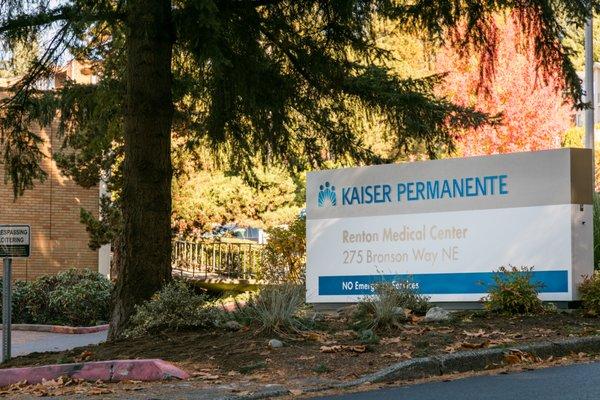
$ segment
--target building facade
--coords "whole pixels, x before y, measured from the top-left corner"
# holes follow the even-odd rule
[[[41,164],[48,177],[44,182],[37,182],[32,190],[25,191],[24,195],[15,199],[13,193],[12,183],[3,179],[0,183],[0,224],[27,224],[31,226],[31,254],[29,259],[14,259],[13,264],[13,275],[15,279],[30,280],[45,274],[54,274],[70,268],[89,269],[106,273],[108,269],[107,265],[100,266],[99,257],[106,263],[106,248],[99,251],[91,250],[88,246],[89,237],[84,226],[80,222],[80,211],[82,207],[98,216],[100,187],[98,186],[88,189],[80,187],[72,180],[63,175],[53,159],[54,152],[61,147],[61,139],[58,135],[58,121],[47,127],[36,126],[32,128],[44,141],[42,149],[45,156]],[[81,66],[68,65],[68,68],[81,73]],[[0,87],[8,87],[12,82],[6,80],[0,83]],[[4,168],[0,165],[0,174],[4,179]],[[65,71],[65,75],[71,80],[70,71]],[[61,78],[60,70],[56,77]]]

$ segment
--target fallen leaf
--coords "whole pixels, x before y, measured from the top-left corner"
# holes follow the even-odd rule
[[[510,343],[514,343],[514,340],[509,338],[503,338],[499,339],[491,339],[489,340],[489,344],[490,346],[506,344]]]
[[[334,345],[332,346],[321,346],[319,350],[323,353],[333,353],[343,351],[347,351],[359,353],[363,353],[367,350],[365,345]]]
[[[215,375],[208,372],[201,371],[199,372],[195,372],[191,375],[194,377],[197,377],[206,380],[214,380],[219,379],[219,375]]]
[[[410,314],[409,318],[412,323],[417,323],[421,322],[424,318],[424,316],[417,316],[413,314]]]
[[[332,335],[336,338],[354,338],[358,337],[358,335],[356,331],[350,330],[346,330],[338,332],[337,332]]]
[[[364,353],[366,350],[366,346],[364,345],[355,345],[351,346],[342,346],[344,347],[348,350],[353,351],[351,352]]]
[[[516,339],[524,338],[524,335],[521,333],[512,333],[514,334],[510,334],[509,336]]]
[[[410,328],[403,330],[402,334],[403,333],[407,335],[421,335],[426,332],[432,330],[428,327],[420,327],[418,328]]]
[[[521,350],[515,349],[509,349],[509,353],[505,354],[504,359],[505,362],[512,365],[522,363],[529,363],[540,362],[541,360],[540,358],[530,353]]]
[[[305,339],[323,343],[326,342],[330,342],[332,341],[330,337],[326,332],[316,331],[309,331],[307,332],[302,332],[300,335]]]
[[[99,388],[95,387],[97,388],[92,388],[86,392],[88,393],[86,394],[94,395],[109,394],[114,392],[115,391],[105,388]]]
[[[485,341],[481,343],[475,343],[465,342],[461,343],[461,347],[469,349],[476,349],[483,348],[487,346],[489,342],[487,341]]]
[[[79,355],[80,356],[74,357],[74,361],[77,362],[87,361],[91,359],[93,357],[93,353],[91,351],[87,350],[85,351],[84,351]]]
[[[509,364],[514,365],[512,364],[517,364],[521,362],[521,358],[518,355],[514,354],[508,354],[504,356],[504,361]]]
[[[459,343],[454,343],[445,347],[444,350],[446,352],[453,353],[460,349],[462,347],[462,343],[458,342]]]
[[[384,345],[396,343],[400,343],[402,339],[400,338],[402,337],[395,337],[391,338],[382,338],[380,341],[381,344]]]
[[[342,346],[340,345],[336,345],[332,346],[321,346],[320,348],[320,352],[325,353],[331,353],[338,352],[342,350]]]
[[[487,337],[484,330],[483,329],[479,329],[477,332],[473,332],[463,331],[463,335],[467,336],[468,337]]]

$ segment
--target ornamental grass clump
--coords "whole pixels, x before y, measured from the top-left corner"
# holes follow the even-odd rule
[[[596,271],[595,273],[590,276],[585,276],[582,282],[579,287],[580,294],[583,308],[590,314],[595,315],[600,315],[600,272]]]
[[[518,268],[513,266],[507,267],[502,266],[493,275],[494,284],[489,287],[489,292],[488,296],[484,298],[485,303],[484,305],[487,310],[500,314],[513,315],[534,314],[543,312],[546,310],[538,296],[539,291],[544,285],[540,282],[533,282],[533,268],[524,267]]]
[[[190,285],[184,281],[172,281],[166,285],[158,292],[154,294],[150,300],[136,307],[135,312],[131,319],[129,329],[125,332],[125,337],[135,337],[167,331],[175,331],[204,329],[218,326],[223,318],[223,312],[203,294],[196,293]]]
[[[358,326],[374,329],[382,329],[397,326],[408,319],[408,314],[424,315],[430,307],[429,298],[416,292],[411,282],[402,282],[398,283],[386,282],[381,282],[373,285],[374,296],[364,298],[364,299],[358,303],[358,309],[355,317]]]
[[[282,284],[280,285],[274,285],[264,286],[258,293],[251,295],[245,305],[237,307],[236,316],[249,326],[258,325],[258,330],[267,332],[280,333],[293,332],[304,329],[300,314],[305,304],[305,295],[303,286],[291,284]]]

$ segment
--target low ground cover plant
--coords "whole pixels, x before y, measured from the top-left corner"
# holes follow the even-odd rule
[[[150,300],[136,307],[135,312],[130,321],[130,327],[126,333],[126,337],[135,337],[167,331],[175,331],[210,328],[218,325],[223,318],[223,311],[205,295],[197,293],[189,283],[179,280],[174,280],[166,285],[158,292],[154,294]]]
[[[303,328],[303,323],[300,315],[305,303],[305,295],[303,285],[285,284],[280,285],[270,285],[262,287],[257,293],[251,295],[245,304],[237,307],[236,316],[243,323],[249,325],[258,325],[258,330],[268,332],[281,333],[297,331]]]
[[[581,298],[583,308],[589,313],[595,315],[600,315],[600,272],[596,271],[595,273],[590,276],[584,277],[583,281],[579,287]]]
[[[84,269],[70,269],[54,275],[46,275],[32,281],[16,281],[13,285],[13,308],[12,317],[13,323],[25,323],[71,325],[75,326],[94,325],[108,321],[112,285],[108,279],[99,273]]]
[[[539,282],[533,282],[533,267],[523,267],[519,268],[512,266],[506,267],[502,266],[493,275],[494,284],[488,288],[489,292],[488,296],[483,299],[485,308],[492,312],[508,315],[515,315],[534,314],[544,312],[546,309],[538,296],[539,290],[543,285]]]
[[[430,307],[429,298],[420,294],[415,290],[410,282],[380,282],[373,285],[374,295],[366,298],[359,302],[357,312],[355,316],[358,326],[374,329],[379,329],[390,328],[406,321],[409,314],[424,315]]]

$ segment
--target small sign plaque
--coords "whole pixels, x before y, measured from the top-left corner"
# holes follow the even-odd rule
[[[0,258],[26,258],[30,256],[30,225],[0,225]]]

